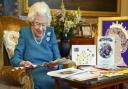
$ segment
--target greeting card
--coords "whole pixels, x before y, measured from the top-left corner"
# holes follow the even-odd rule
[[[99,38],[98,36],[98,40],[97,55],[97,64],[99,67],[106,68],[110,68],[114,66],[115,64],[114,58],[115,50],[115,39],[113,37],[107,36],[100,36]]]
[[[96,45],[72,45],[72,59],[76,64],[77,65],[96,65]]]

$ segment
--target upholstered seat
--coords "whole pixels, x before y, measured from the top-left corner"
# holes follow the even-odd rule
[[[1,43],[0,48],[0,87],[1,85],[0,89],[33,89],[33,81],[31,76],[28,71],[27,71],[24,69],[18,68],[18,69],[11,66],[10,64],[10,60],[8,55],[8,51],[9,52],[11,51],[7,50],[3,39],[4,32],[5,30],[8,31],[14,31],[18,32],[21,26],[25,26],[29,24],[25,21],[23,21],[15,17],[5,16],[1,16],[0,19],[0,45]]]
[[[18,33],[20,29],[22,26],[26,26],[30,24],[29,23],[25,21],[19,19],[15,17],[5,16],[1,16],[0,19],[0,45],[1,43],[0,48],[0,87],[1,85],[0,89],[33,89],[33,84],[34,86],[30,73],[29,75],[29,71],[27,71],[24,69],[19,68],[19,69],[12,67],[10,63],[10,59],[13,54],[13,52],[14,48],[9,48],[11,47],[15,47],[13,46],[17,45],[12,42],[10,42],[11,41],[17,39],[18,35]],[[64,67],[75,67],[75,66],[74,62],[70,62],[72,63],[65,64]],[[8,40],[9,39],[9,43],[8,41],[7,43]],[[16,41],[15,41],[16,43],[18,42]],[[9,35],[11,36],[8,36]],[[14,39],[11,39],[12,38]]]
[[[8,31],[17,31],[18,32],[21,26],[25,26],[29,24],[25,21],[23,21],[15,17],[7,16],[1,16],[0,19],[0,45],[1,43],[0,48],[0,54],[1,52],[0,57],[1,60],[0,61],[0,66],[5,65],[10,65],[8,64],[4,64],[6,63],[5,60],[9,60],[5,57],[7,56],[4,56],[3,47],[3,35],[5,30]]]

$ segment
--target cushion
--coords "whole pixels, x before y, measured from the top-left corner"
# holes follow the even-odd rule
[[[3,42],[7,51],[7,52],[9,59],[11,58],[14,53],[15,46],[17,45],[19,37],[19,32],[13,31],[9,31],[5,30],[3,36]]]

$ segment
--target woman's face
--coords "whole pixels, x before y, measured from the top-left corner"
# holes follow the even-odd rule
[[[44,30],[45,32],[47,25],[48,27],[48,18],[49,17],[45,16],[36,15],[34,21],[32,23],[32,27],[33,35],[34,33],[35,37],[40,38],[44,35]]]

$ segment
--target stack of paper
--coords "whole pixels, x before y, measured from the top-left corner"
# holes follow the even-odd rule
[[[63,69],[49,72],[47,74],[50,76],[64,78],[78,73],[85,72],[79,69],[71,68],[65,68],[67,69]]]
[[[70,68],[66,68],[68,69],[63,69],[49,72],[47,74],[50,76],[62,78],[72,80],[82,81],[85,80],[96,78],[98,77],[98,75],[90,72],[81,70],[80,69]]]
[[[84,72],[76,74],[75,74],[71,76],[66,77],[65,79],[74,80],[78,81],[82,81],[92,79],[98,78],[98,75],[90,72]]]

